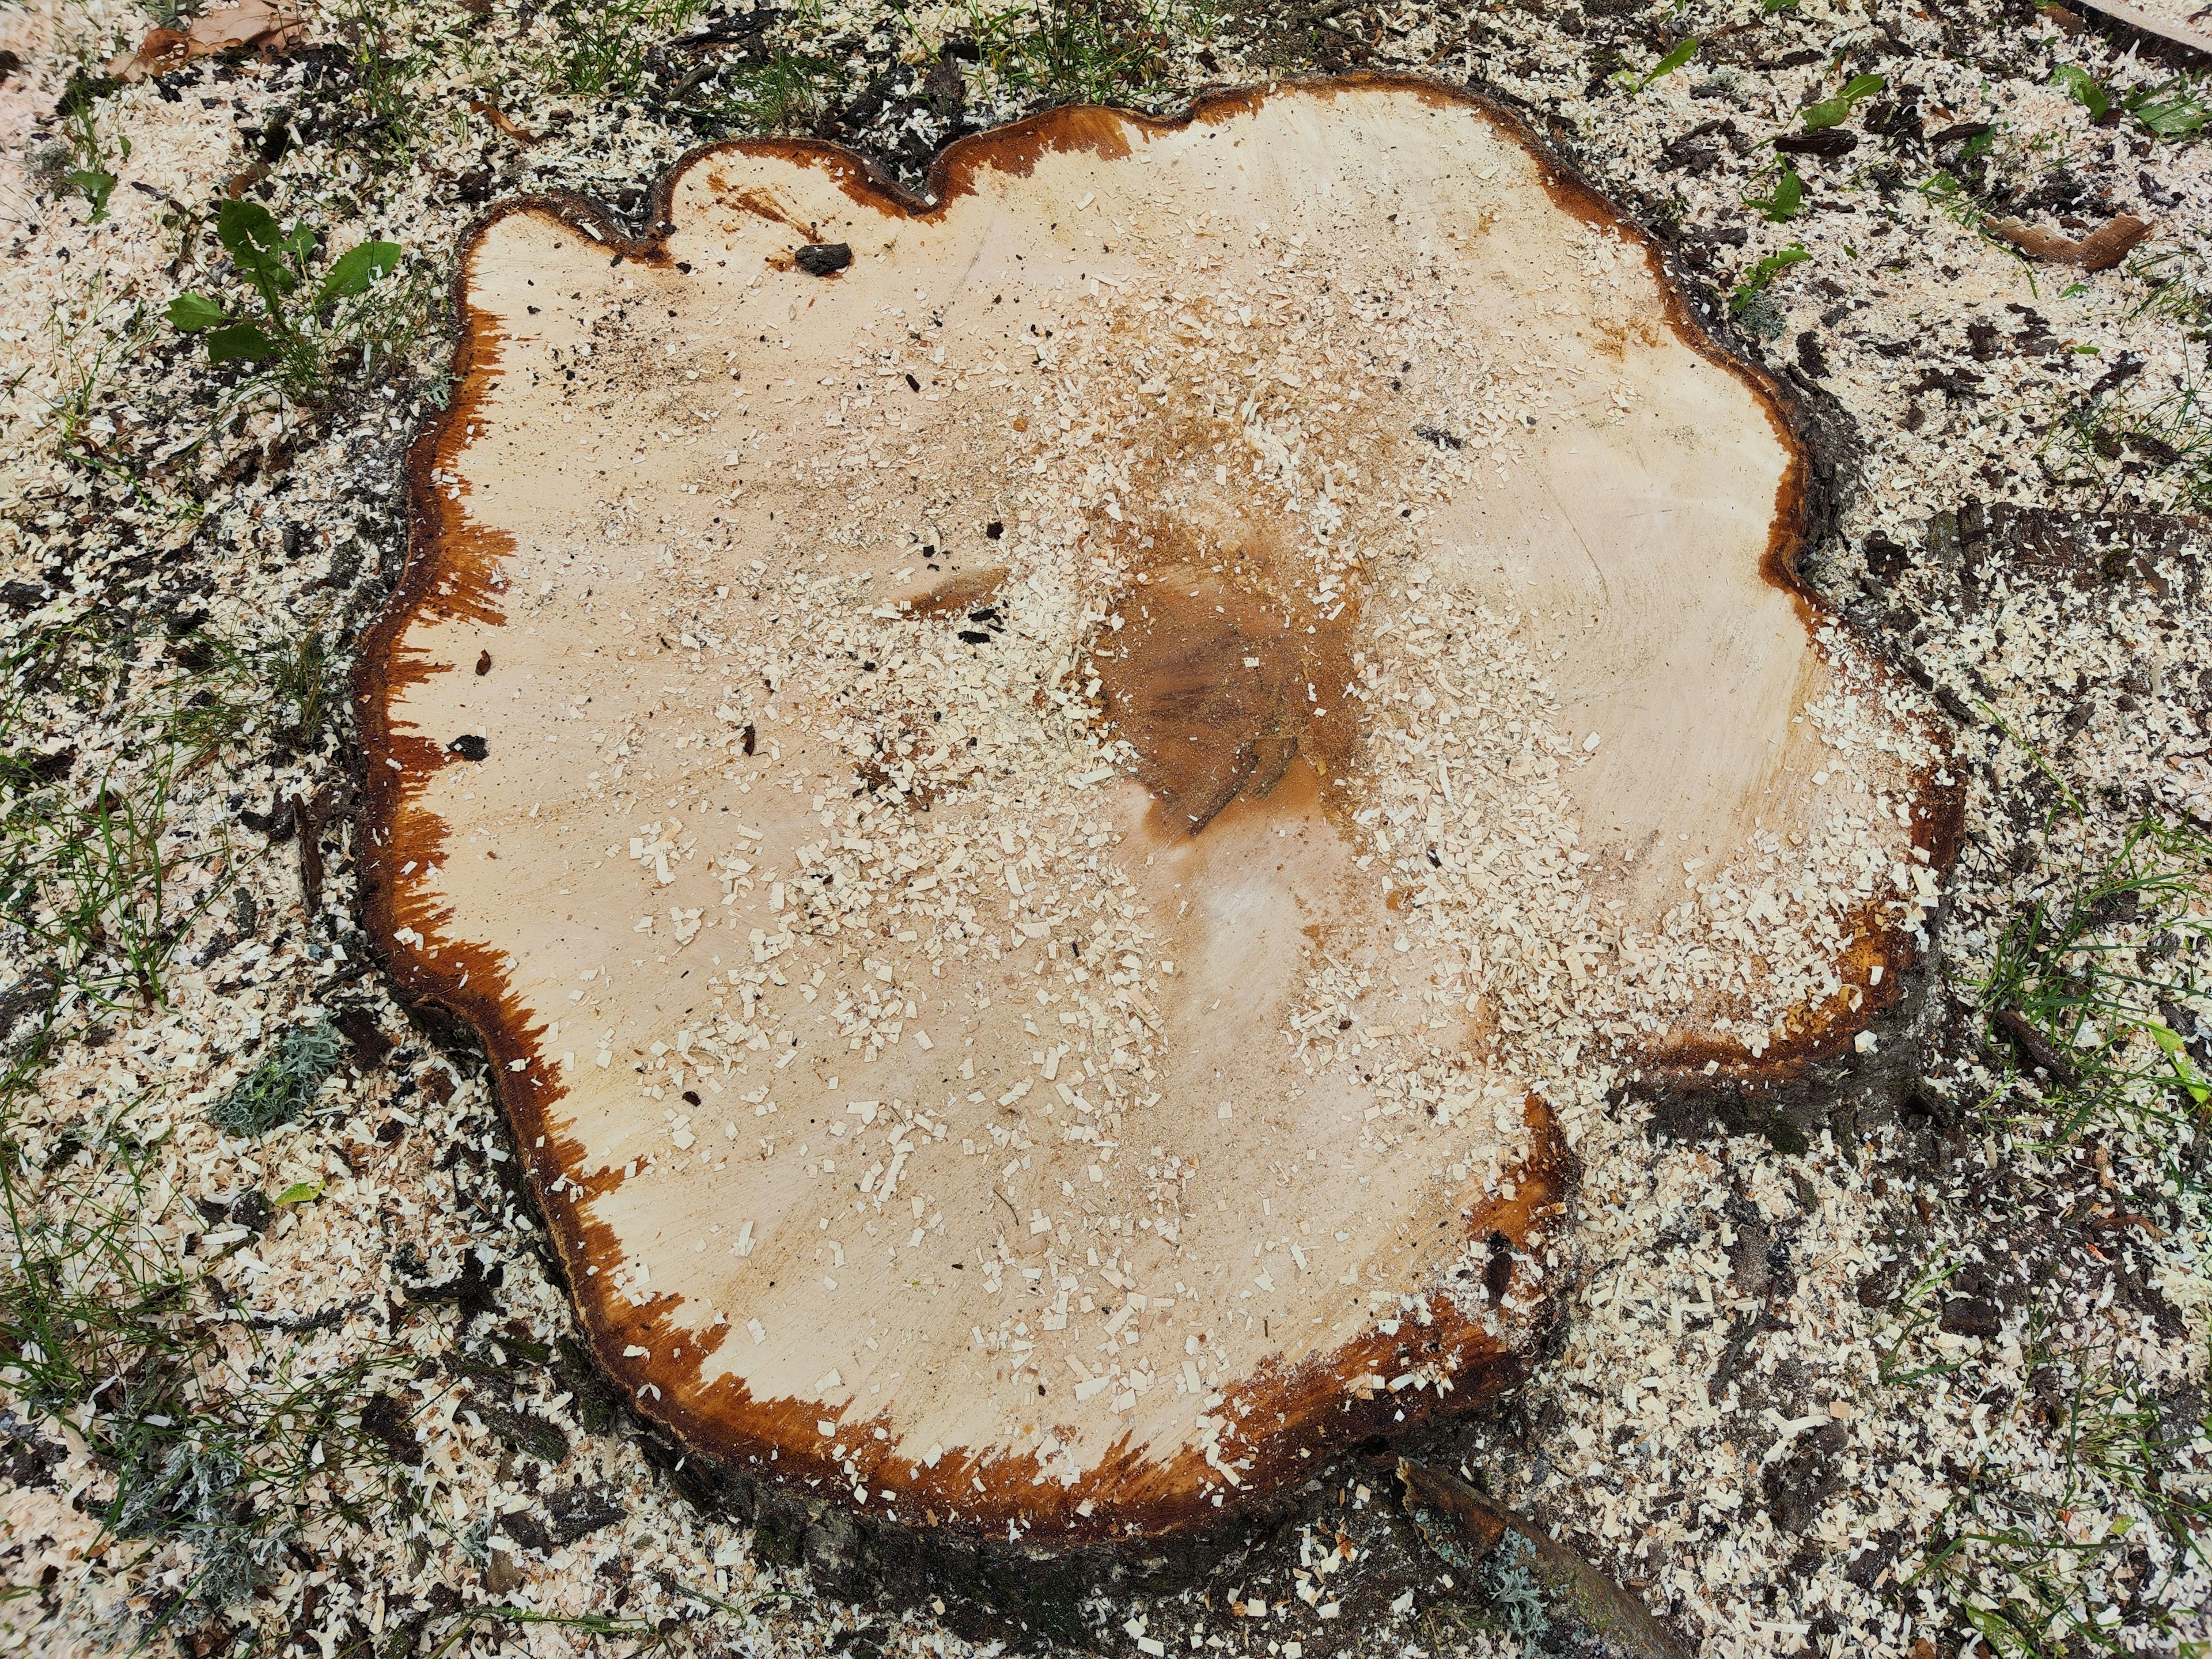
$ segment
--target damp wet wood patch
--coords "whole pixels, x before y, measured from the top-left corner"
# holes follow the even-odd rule
[[[887,191],[835,149],[763,142],[697,154],[665,185],[661,242],[628,246],[560,200],[511,204],[466,252],[455,404],[415,453],[410,574],[366,653],[368,921],[409,994],[461,1012],[483,1035],[597,1358],[644,1413],[702,1459],[913,1528],[1078,1547],[1200,1527],[1304,1479],[1313,1457],[1480,1403],[1553,1318],[1569,1137],[1545,1091],[1561,1075],[1748,1079],[1864,1046],[1925,953],[1956,801],[1915,697],[1796,585],[1804,458],[1775,389],[1698,335],[1647,245],[1486,106],[1413,82],[1368,80],[1215,99],[1180,123],[1066,109],[953,147],[927,204]]]

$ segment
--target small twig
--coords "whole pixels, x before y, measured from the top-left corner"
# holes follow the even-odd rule
[[[2032,1064],[2040,1068],[2063,1087],[2072,1088],[2079,1082],[2080,1074],[2077,1066],[2015,1007],[1997,1011],[1992,1017],[1994,1023],[2009,1037]]]
[[[488,100],[469,100],[468,107],[471,112],[483,116],[500,133],[524,145],[533,145],[540,142],[538,136],[515,122],[495,105]]]

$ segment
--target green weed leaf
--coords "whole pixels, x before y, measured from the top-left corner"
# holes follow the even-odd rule
[[[1881,91],[1886,84],[1883,76],[1869,74],[1853,77],[1836,97],[1813,105],[1803,112],[1803,126],[1807,131],[1816,131],[1838,125],[1849,118],[1856,103]]]
[[[319,1197],[325,1189],[325,1182],[319,1180],[296,1182],[289,1186],[275,1199],[275,1204],[281,1206],[310,1202]]]
[[[340,258],[329,269],[318,292],[318,307],[338,299],[357,296],[397,266],[403,252],[399,245],[386,241],[363,243]]]
[[[221,210],[216,234],[240,273],[258,291],[273,314],[280,307],[283,298],[296,286],[298,279],[293,246],[303,228],[296,228],[292,239],[286,238],[266,208],[249,200],[227,200]]]
[[[1680,41],[1668,52],[1646,73],[1639,77],[1624,70],[1617,72],[1613,78],[1632,94],[1639,94],[1656,81],[1686,64],[1697,54],[1701,43],[1695,36]]]
[[[65,182],[80,191],[92,205],[90,222],[96,223],[106,218],[108,200],[118,182],[116,175],[100,171],[78,168],[64,175]]]
[[[1802,207],[1802,181],[1795,170],[1785,166],[1771,193],[1765,198],[1747,198],[1747,204],[1758,210],[1771,222],[1786,222],[1796,217]]]
[[[1731,316],[1741,316],[1756,295],[1764,290],[1785,270],[1811,258],[1809,252],[1802,245],[1794,244],[1762,258],[1754,264],[1731,294],[1729,303]]]
[[[259,362],[277,351],[276,344],[263,329],[249,324],[235,324],[216,329],[207,336],[210,362],[216,365],[234,361]]]
[[[2171,141],[2195,135],[2212,121],[2212,110],[2198,99],[2196,88],[2185,79],[2178,77],[2154,88],[2137,89],[2124,100],[2125,111],[2156,137]]]
[[[220,326],[227,320],[227,314],[222,307],[203,295],[188,291],[173,297],[167,309],[167,319],[178,331],[188,333],[200,332]]]
[[[281,239],[274,216],[259,203],[245,199],[226,199],[218,215],[217,234],[219,241],[234,259],[258,247],[274,248]]]
[[[2062,65],[2054,70],[2051,84],[2065,88],[2075,100],[2088,110],[2093,118],[2100,118],[2112,106],[2112,99],[2106,88],[2084,69],[2075,65]]]

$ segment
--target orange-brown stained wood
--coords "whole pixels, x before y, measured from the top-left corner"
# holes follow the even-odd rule
[[[1478,1402],[1551,1321],[1574,1115],[1613,1079],[1695,1055],[1753,1079],[1850,1042],[1920,961],[1957,811],[1940,755],[1899,686],[1795,585],[1805,461],[1773,388],[1699,336],[1648,246],[1494,110],[1425,84],[1370,79],[1211,100],[1180,123],[1071,109],[953,147],[927,208],[872,182],[854,157],[787,141],[702,151],[658,195],[667,237],[632,246],[556,199],[495,212],[465,256],[455,404],[413,454],[414,558],[362,665],[368,921],[404,989],[479,1030],[597,1357],[649,1415],[700,1455],[919,1527],[1079,1544],[1199,1527],[1303,1476],[1301,1460]],[[793,232],[853,250],[834,281],[792,265]]]

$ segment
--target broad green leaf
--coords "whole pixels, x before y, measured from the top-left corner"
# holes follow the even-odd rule
[[[91,222],[98,222],[107,217],[107,202],[118,181],[116,175],[95,170],[81,169],[72,171],[64,175],[64,181],[82,193],[92,206]]]
[[[2172,139],[2187,137],[2203,129],[2212,115],[2186,82],[2176,79],[2153,88],[2140,89],[2124,100],[2127,112],[2159,138]]]
[[[210,361],[216,365],[236,360],[257,362],[274,353],[277,349],[275,342],[260,327],[246,324],[236,324],[217,329],[208,335]]]
[[[396,266],[404,251],[398,244],[377,240],[355,247],[333,263],[324,279],[318,297],[319,306],[337,299],[357,296]]]
[[[1803,126],[1808,131],[1820,131],[1839,125],[1849,117],[1856,103],[1881,90],[1886,83],[1880,75],[1862,75],[1850,80],[1836,97],[1813,105],[1803,112]]]
[[[1802,245],[1794,244],[1762,258],[1753,266],[1729,296],[1729,305],[1731,316],[1741,316],[1757,295],[1769,286],[1782,271],[1812,257]]]
[[[2061,65],[2053,71],[2051,85],[2064,87],[2075,100],[2088,110],[2094,118],[2101,118],[2111,106],[2111,99],[2106,88],[2084,69],[2075,65]]]
[[[325,1182],[319,1180],[298,1182],[289,1187],[276,1198],[275,1202],[277,1206],[309,1202],[319,1197],[325,1188]]]
[[[198,332],[222,325],[226,321],[226,312],[213,301],[196,293],[188,291],[173,297],[167,309],[167,316],[173,326],[185,333]]]
[[[1684,40],[1670,50],[1644,78],[1644,84],[1647,86],[1689,62],[1699,49],[1700,42],[1696,37]]]
[[[1796,216],[1802,207],[1802,180],[1793,168],[1785,167],[1771,194],[1768,197],[1747,198],[1747,204],[1758,209],[1771,222],[1786,222]]]
[[[273,247],[281,238],[274,216],[260,204],[248,199],[226,199],[218,213],[217,238],[234,259],[253,246]]]

